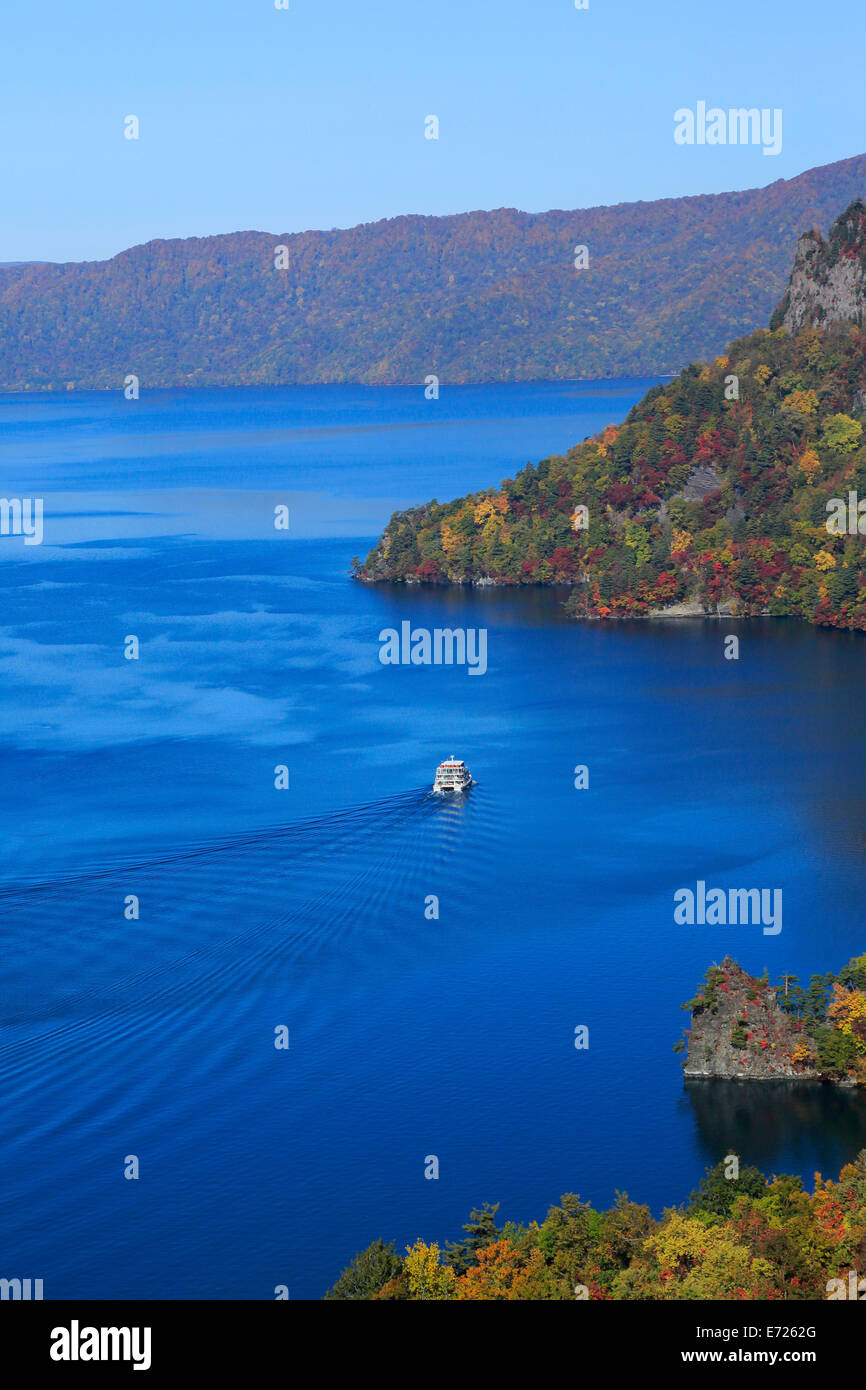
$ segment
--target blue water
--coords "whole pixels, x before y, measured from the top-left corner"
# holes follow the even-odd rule
[[[864,949],[863,639],[783,621],[570,624],[553,593],[374,589],[347,580],[350,555],[365,552],[391,508],[483,487],[623,416],[650,382],[445,389],[435,404],[414,387],[155,393],[133,403],[97,394],[0,399],[2,494],[45,497],[44,544],[0,538],[0,756],[2,763],[0,1090],[0,1274],[44,1278],[46,1297],[271,1298],[280,1283],[296,1298],[319,1297],[354,1253],[374,1239],[453,1238],[474,1204],[499,1200],[501,1217],[529,1221],[568,1190],[607,1206],[618,1188],[658,1210],[685,1197],[708,1165],[733,1149],[770,1170],[830,1173],[866,1142],[863,1101],[821,1088],[684,1086],[672,1045],[688,1018],[679,1010],[710,962],[731,951],[751,970],[827,971]],[[407,619],[417,626],[487,627],[489,671],[480,678],[460,668],[381,666],[378,633]],[[675,926],[672,892],[701,878],[714,886],[783,888],[784,928]],[[435,764],[451,751],[466,758],[478,783],[463,802],[441,803],[427,794]],[[291,506],[290,532],[273,531],[273,505]],[[740,635],[740,661],[723,660],[723,635]],[[590,789],[574,790],[575,765],[589,765]],[[123,660],[127,635],[140,637],[140,660]],[[289,768],[290,789],[275,790],[274,767]],[[125,1181],[124,1159],[135,1154],[141,1177]],[[425,1158],[437,1155],[440,1179],[424,1179]],[[589,1050],[572,1045],[579,1024],[589,1026]],[[140,920],[123,917],[130,894],[140,899]],[[439,920],[424,917],[429,894],[440,898]],[[290,1029],[289,1051],[273,1047],[279,1026]]]

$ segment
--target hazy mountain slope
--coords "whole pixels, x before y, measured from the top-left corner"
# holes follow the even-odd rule
[[[798,235],[812,226],[825,230],[840,207],[866,190],[866,156],[858,156],[757,190],[535,215],[506,210],[441,217],[407,216],[339,231],[282,236],[258,232],[147,243],[104,262],[0,267],[0,388],[87,386],[119,388],[126,373],[135,372],[147,386],[342,381],[385,382],[418,381],[433,372],[444,382],[543,379],[673,372],[765,320],[782,292]],[[574,270],[574,247],[589,247],[590,269]],[[274,269],[274,251],[280,243],[289,249],[289,269]]]

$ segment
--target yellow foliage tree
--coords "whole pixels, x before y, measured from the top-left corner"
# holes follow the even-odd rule
[[[825,422],[822,434],[822,441],[824,445],[843,455],[847,454],[859,446],[862,435],[862,424],[846,414],[837,414],[829,417]]]
[[[671,548],[671,553],[688,549],[692,542],[692,536],[685,530],[674,528],[672,533],[670,550]]]
[[[816,392],[810,388],[806,390],[796,389],[789,393],[782,402],[782,409],[795,411],[803,415],[810,416],[814,415],[818,405],[818,397]]]
[[[823,354],[824,348],[822,336],[816,328],[811,327],[802,331],[798,339],[798,347],[806,362],[812,368],[817,367]]]
[[[832,1018],[837,1028],[843,1033],[853,1038],[858,1051],[866,1056],[866,995],[856,989],[848,989],[837,983],[833,984],[833,997],[828,1006],[828,1016]]]
[[[738,1290],[772,1278],[773,1270],[769,1262],[761,1258],[753,1258],[749,1249],[732,1238],[728,1231],[719,1227],[709,1227],[699,1220],[674,1211],[659,1231],[645,1242],[645,1250],[659,1262],[662,1285],[670,1281],[672,1296],[682,1299],[722,1298],[735,1295]]]
[[[650,557],[651,551],[649,536],[645,528],[638,523],[627,520],[624,527],[625,535],[625,544],[635,551],[636,562],[638,566],[646,565]]]
[[[452,1267],[440,1264],[440,1249],[437,1243],[427,1244],[420,1239],[412,1246],[407,1248],[405,1264],[410,1296],[413,1300],[436,1301],[443,1301],[454,1298],[455,1275]]]
[[[705,1253],[709,1230],[705,1224],[695,1218],[690,1218],[674,1211],[667,1223],[655,1234],[647,1239],[645,1246],[646,1251],[655,1257],[664,1269],[681,1272],[699,1261]]]
[[[807,448],[798,461],[798,465],[800,470],[804,475],[808,484],[812,485],[821,468],[820,460],[813,450]]]
[[[477,525],[482,525],[491,519],[500,521],[508,509],[508,500],[502,495],[484,497],[476,506],[474,510],[474,520]]]
[[[810,1046],[805,1038],[800,1038],[791,1055],[791,1062],[796,1065],[811,1066],[815,1060],[815,1056]]]
[[[443,522],[441,528],[441,545],[443,551],[449,559],[452,558],[454,553],[460,544],[460,537],[447,522]]]
[[[835,556],[824,550],[820,550],[815,557],[815,564],[819,571],[827,571],[835,568],[836,564]]]

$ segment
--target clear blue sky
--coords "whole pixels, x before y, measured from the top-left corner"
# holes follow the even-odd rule
[[[757,186],[866,150],[863,66],[866,6],[861,0],[592,0],[586,12],[567,0],[292,0],[288,11],[277,11],[272,0],[147,0],[137,6],[108,0],[7,7],[4,13],[0,102],[3,214],[0,220],[0,260],[102,258],[150,238],[201,235],[251,228],[277,232],[345,226],[406,212],[437,214],[506,206],[539,211]],[[748,146],[677,146],[673,139],[673,112],[702,100],[711,105],[782,108],[784,143],[777,158]],[[423,121],[431,113],[441,119],[439,142],[424,140]],[[123,119],[133,113],[141,120],[138,142],[123,139]]]

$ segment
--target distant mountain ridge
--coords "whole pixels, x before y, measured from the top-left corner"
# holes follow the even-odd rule
[[[673,373],[695,358],[705,358],[767,318],[782,294],[799,234],[828,227],[839,208],[866,193],[866,155],[859,155],[759,189],[536,215],[505,209],[443,217],[407,216],[341,230],[282,235],[254,232],[146,243],[102,262],[0,266],[0,389],[119,388],[128,372],[139,376],[142,387],[348,382],[420,382],[433,373],[443,382],[540,380]],[[575,247],[588,247],[589,269],[575,269]],[[274,266],[278,246],[286,247],[287,268]]]

